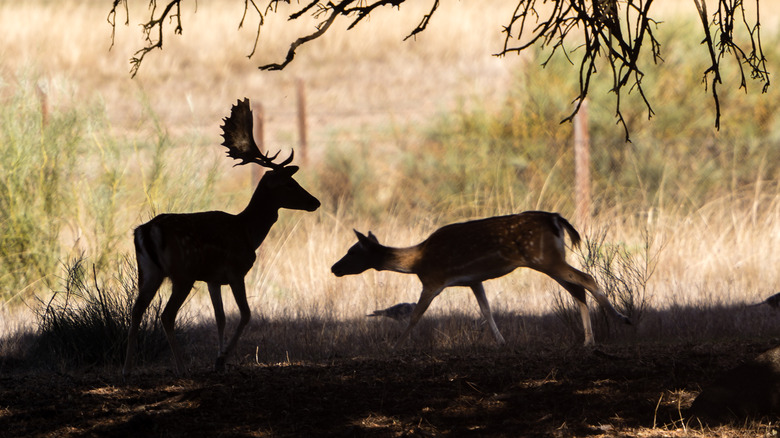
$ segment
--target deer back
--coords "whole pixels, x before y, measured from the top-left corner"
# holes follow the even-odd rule
[[[570,233],[573,242],[579,242],[579,237],[569,223],[556,213],[531,211],[513,215],[500,216],[448,225],[441,228],[434,233],[420,245],[421,255],[420,260],[432,269],[441,269],[456,270],[476,263],[495,266],[506,265],[510,260],[516,268],[522,266],[535,267],[561,258],[565,255],[564,236],[564,229]]]
[[[135,244],[139,264],[150,263],[160,270],[164,276],[174,279],[178,278],[227,284],[234,280],[242,279],[251,268],[255,260],[255,249],[247,235],[242,231],[236,216],[220,211],[181,214],[162,214],[135,229]]]

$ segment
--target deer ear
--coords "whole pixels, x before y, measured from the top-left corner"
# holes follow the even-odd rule
[[[359,243],[368,244],[379,244],[378,240],[375,235],[371,232],[369,230],[368,235],[367,237],[356,230],[353,230],[355,233],[358,239]]]
[[[358,238],[358,242],[365,245],[366,244],[370,244],[375,242],[370,237],[371,233],[369,231],[369,237],[366,236],[356,230],[353,230]]]

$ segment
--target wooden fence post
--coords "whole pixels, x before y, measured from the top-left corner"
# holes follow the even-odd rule
[[[43,130],[48,126],[49,118],[49,111],[48,94],[44,88],[39,81],[36,85],[36,89],[40,103],[41,111],[41,126]]]
[[[301,162],[305,166],[307,163],[307,137],[306,114],[306,109],[305,86],[303,79],[299,78],[296,80],[298,115],[299,147]]]
[[[574,150],[575,172],[575,219],[581,228],[587,228],[590,224],[591,204],[590,147],[588,115],[588,100],[584,99],[578,112],[575,116],[573,121],[574,129]]]

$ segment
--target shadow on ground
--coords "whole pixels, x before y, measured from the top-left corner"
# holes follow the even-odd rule
[[[191,375],[180,379],[171,373],[168,354],[145,364],[126,383],[120,378],[118,364],[68,371],[56,366],[36,366],[5,358],[0,376],[0,428],[5,436],[283,436],[604,436],[654,434],[697,436],[751,436],[766,426],[763,422],[699,429],[683,420],[694,397],[720,374],[778,344],[776,321],[760,326],[766,336],[712,336],[694,342],[686,332],[673,339],[640,338],[647,326],[628,330],[601,325],[602,343],[595,349],[585,348],[561,319],[550,316],[533,318],[503,313],[497,321],[510,345],[504,348],[494,347],[491,335],[474,317],[461,314],[427,318],[408,347],[393,352],[387,345],[403,327],[394,321],[337,322],[310,317],[280,321],[256,320],[224,374],[210,371],[214,345],[211,323],[191,327],[183,334],[189,341]],[[664,318],[670,326],[677,315],[689,318],[676,324],[694,327],[715,316],[726,331],[734,319],[744,319],[749,310],[721,308],[692,322],[694,309],[682,309],[646,316],[647,325]],[[753,317],[767,319],[777,315],[755,309]]]

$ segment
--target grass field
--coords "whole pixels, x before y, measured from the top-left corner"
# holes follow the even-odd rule
[[[243,2],[201,2],[183,7],[184,34],[166,36],[165,48],[148,56],[135,79],[129,78],[129,59],[142,43],[137,25],[146,15],[143,1],[130,10],[130,26],[120,25],[112,48],[105,2],[0,2],[0,25],[5,31],[0,47],[0,111],[3,249],[0,261],[0,371],[18,377],[24,369],[68,371],[76,363],[87,374],[96,367],[100,380],[117,368],[118,355],[97,364],[31,355],[42,306],[65,287],[66,270],[76,258],[85,261],[87,288],[93,289],[92,266],[101,289],[117,292],[133,277],[116,278],[123,259],[132,258],[131,229],[158,213],[209,210],[240,211],[253,193],[251,172],[223,157],[219,125],[237,99],[247,97],[265,112],[265,142],[271,150],[297,148],[296,82],[306,86],[309,139],[308,159],[296,178],[324,203],[316,213],[285,212],[263,245],[247,281],[254,317],[228,379],[237,382],[247,373],[272,374],[277,364],[306,366],[300,379],[335,361],[340,374],[353,358],[375,358],[385,365],[358,365],[380,373],[420,356],[429,358],[421,367],[443,363],[440,376],[476,373],[461,358],[480,356],[478,363],[528,361],[522,350],[537,351],[565,372],[582,334],[571,304],[548,277],[524,269],[485,285],[509,349],[497,352],[468,289],[452,288],[436,299],[407,352],[397,357],[385,351],[403,327],[364,318],[371,310],[418,299],[420,282],[411,276],[372,271],[356,277],[334,278],[329,269],[355,240],[351,229],[374,232],[384,244],[400,246],[415,244],[446,223],[531,209],[557,210],[573,221],[571,127],[557,123],[568,114],[575,72],[559,61],[542,70],[536,53],[500,59],[492,56],[502,45],[501,28],[514,6],[500,1],[443,3],[427,30],[414,41],[402,41],[430,5],[416,4],[381,11],[351,32],[336,30],[303,49],[285,72],[258,72],[256,66],[279,59],[300,28],[268,21],[256,56],[247,60],[254,38],[254,23],[236,31]],[[615,126],[613,100],[602,87],[591,97],[594,211],[589,228],[575,222],[587,243],[568,258],[591,271],[623,309],[634,300],[632,329],[614,328],[593,308],[598,340],[620,358],[652,357],[635,375],[651,371],[670,349],[677,352],[670,360],[691,360],[684,377],[654,383],[663,386],[647,411],[633,413],[635,422],[616,423],[614,432],[644,435],[685,434],[674,427],[657,430],[651,419],[656,398],[682,388],[677,397],[664,400],[664,413],[675,414],[674,402],[689,403],[700,384],[741,359],[733,350],[744,344],[747,355],[776,343],[780,330],[777,316],[763,307],[746,307],[780,290],[780,97],[774,84],[764,96],[753,83],[744,94],[730,70],[722,90],[723,127],[716,133],[711,99],[700,81],[706,63],[691,20],[693,6],[661,3],[665,64],[647,70],[657,117],[646,121],[646,111],[629,97],[624,106],[633,130],[631,144],[624,143],[622,128]],[[182,315],[190,365],[203,375],[212,358],[211,309],[203,286],[197,286]],[[780,10],[769,4],[761,15],[772,72],[779,66],[778,34],[772,31]],[[146,363],[162,393],[167,354],[164,348]],[[377,434],[402,434],[414,415],[384,418],[377,407],[376,420],[401,423],[377,429]],[[772,429],[772,421],[715,432],[727,437]],[[492,375],[489,387],[520,378]],[[605,378],[568,368],[591,383]],[[544,381],[544,365],[534,362],[532,374]],[[555,416],[534,431],[554,430]],[[295,429],[286,422],[280,435],[295,435]],[[226,296],[227,311],[236,312],[232,299]],[[23,425],[19,413],[4,417]],[[213,392],[218,379],[204,378]],[[417,426],[419,435],[438,430]],[[733,346],[727,355],[717,344]]]

